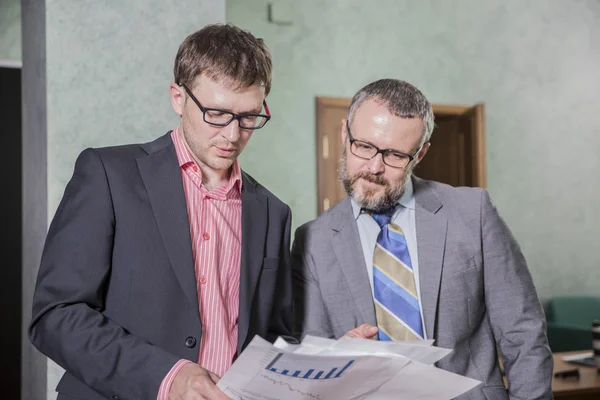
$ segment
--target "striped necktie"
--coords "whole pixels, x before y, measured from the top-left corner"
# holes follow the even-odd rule
[[[373,266],[373,284],[376,314],[380,340],[394,341],[423,339],[423,329],[422,320],[414,275],[406,240],[404,234],[399,226],[390,222],[395,210],[392,209],[379,214],[371,214],[381,228],[374,251]]]

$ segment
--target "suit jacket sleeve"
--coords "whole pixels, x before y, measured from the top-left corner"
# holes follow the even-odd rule
[[[327,311],[325,307],[319,285],[313,258],[308,249],[309,233],[308,224],[297,229],[292,249],[292,266],[294,302],[294,335],[300,339],[307,334],[322,337],[333,338],[334,334],[331,327]]]
[[[83,152],[77,160],[73,177],[67,186],[63,197],[49,230],[43,254],[33,301],[33,315],[29,330],[30,341],[42,352],[81,381],[108,398],[115,396],[127,399],[147,399],[156,398],[161,381],[179,358],[131,334],[103,314],[105,294],[110,289],[106,283],[111,272],[112,245],[115,233],[115,222],[109,185],[101,158],[95,150],[89,149]]]
[[[481,217],[484,270],[485,298],[490,320],[497,343],[502,353],[504,366],[509,384],[509,396],[511,400],[531,400],[552,399],[551,386],[553,363],[546,336],[545,317],[523,255],[515,239],[491,202],[487,191],[482,191],[482,202]]]
[[[292,294],[290,259],[290,246],[291,214],[291,210],[286,206],[287,213],[285,219],[285,226],[283,231],[283,235],[282,245],[280,251],[280,264],[278,270],[276,296],[274,303],[267,340],[274,341],[280,336],[284,338],[289,342],[293,343],[297,342],[291,333],[293,324],[292,303],[293,299]]]

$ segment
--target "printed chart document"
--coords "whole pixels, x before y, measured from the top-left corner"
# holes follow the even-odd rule
[[[257,335],[219,382],[218,387],[233,400],[367,400],[396,400],[400,399],[423,400],[440,400],[453,398],[473,388],[481,382],[445,371],[431,365],[452,351],[435,347],[428,341],[391,343],[368,340],[344,338],[337,341],[307,336],[300,345],[291,345],[280,339],[273,345]]]

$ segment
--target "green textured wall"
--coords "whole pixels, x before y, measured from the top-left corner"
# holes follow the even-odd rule
[[[600,283],[600,264],[596,244],[600,236],[600,186],[595,176],[600,168],[600,2],[593,0],[584,1],[536,0],[532,1],[502,0],[413,1],[405,0],[335,0],[273,1],[275,17],[293,22],[288,26],[267,23],[266,1],[227,0],[227,21],[248,29],[265,39],[274,56],[274,86],[268,101],[274,117],[268,126],[253,137],[242,158],[242,166],[292,206],[295,227],[316,216],[315,96],[350,96],[367,82],[383,77],[395,77],[414,83],[435,103],[464,104],[486,103],[488,186],[495,203],[518,239],[528,260],[541,297],[570,293],[598,294]]]
[[[22,59],[21,46],[21,5],[20,0],[0,0],[0,60],[20,61]]]

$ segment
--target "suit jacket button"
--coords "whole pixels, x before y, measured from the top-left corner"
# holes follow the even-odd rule
[[[185,341],[185,345],[189,348],[194,348],[196,344],[196,340],[195,338],[190,336],[191,337],[187,337]]]
[[[119,400],[119,397],[117,395],[113,395],[112,398],[114,400]]]

